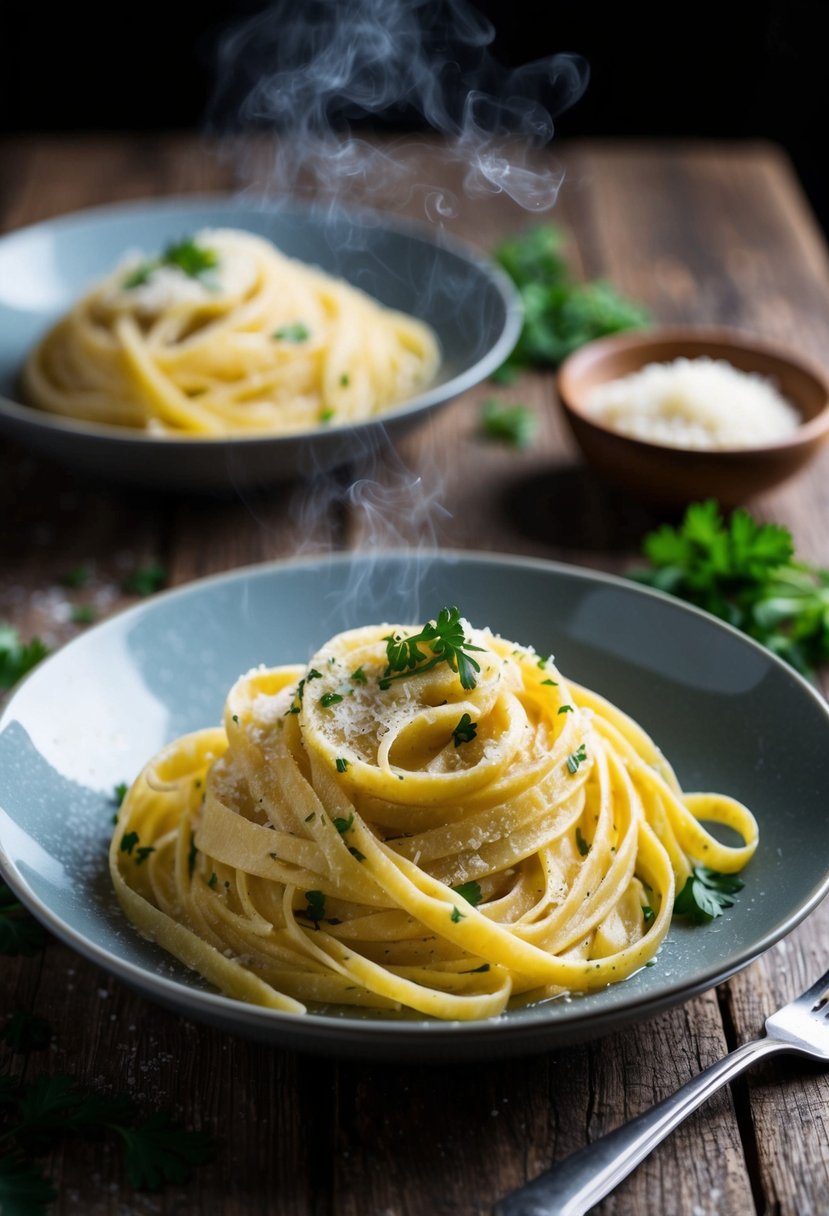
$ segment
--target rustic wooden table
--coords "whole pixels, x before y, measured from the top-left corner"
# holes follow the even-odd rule
[[[64,1071],[97,1088],[129,1088],[149,1107],[170,1106],[186,1124],[215,1134],[220,1154],[186,1186],[148,1195],[131,1191],[114,1154],[60,1139],[45,1165],[59,1192],[53,1212],[99,1216],[129,1213],[279,1214],[313,1216],[473,1216],[543,1168],[649,1106],[723,1053],[759,1032],[764,1016],[824,970],[829,952],[829,911],[824,905],[795,932],[726,984],[635,1028],[586,1045],[508,1063],[436,1067],[338,1062],[285,1052],[190,1024],[139,997],[55,940],[33,958],[1,958],[0,1016],[27,1009],[49,1020],[54,1034],[49,1050],[9,1061],[14,1072]],[[345,491],[360,469],[338,477],[320,501],[296,485],[240,498],[171,498],[91,482],[9,445],[0,447],[2,535],[0,618],[56,647],[88,626],[72,620],[73,603],[106,616],[132,601],[121,589],[126,571],[161,562],[171,583],[299,552],[421,542],[526,554],[620,572],[630,565],[655,515],[609,491],[582,467],[556,412],[551,375],[537,373],[504,390],[486,384],[454,403],[368,474],[380,485],[381,510],[368,510],[372,494],[350,504]],[[573,265],[587,276],[605,275],[663,320],[729,323],[771,338],[793,340],[805,353],[825,361],[829,342],[827,248],[784,155],[765,145],[576,145],[556,147],[553,163],[567,171],[553,219],[569,233]],[[829,1212],[828,1077],[789,1060],[757,1067],[688,1121],[598,1209],[604,1213],[738,1216]],[[188,137],[12,140],[4,145],[0,222],[3,231],[99,202],[242,186],[267,173],[267,154],[242,165]],[[803,557],[829,566],[829,449],[806,473],[751,506],[756,515],[788,526]],[[494,393],[532,406],[540,418],[540,440],[526,453],[484,444],[475,436],[481,401]],[[531,219],[503,195],[464,201],[460,189],[448,229],[484,249]],[[370,200],[402,213],[423,214],[432,184],[459,170],[429,161],[430,151],[419,151],[422,188]],[[82,563],[95,571],[87,587],[68,592],[60,577]]]

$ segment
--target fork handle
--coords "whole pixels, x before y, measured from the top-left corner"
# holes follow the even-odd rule
[[[792,1049],[791,1045],[769,1038],[765,1038],[747,1043],[713,1064],[674,1093],[636,1118],[568,1157],[535,1179],[500,1200],[494,1208],[494,1216],[582,1216],[612,1190],[682,1121],[720,1088],[757,1060],[773,1053]]]

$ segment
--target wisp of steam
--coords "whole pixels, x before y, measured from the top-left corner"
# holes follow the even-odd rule
[[[224,33],[217,46],[216,87],[208,118],[213,131],[263,128],[280,134],[273,172],[280,191],[290,192],[307,173],[328,193],[362,188],[366,195],[399,176],[399,163],[354,134],[367,125],[430,131],[443,135],[444,153],[465,166],[465,192],[503,191],[527,211],[542,212],[554,205],[561,182],[561,171],[531,164],[531,155],[553,139],[555,117],[579,99],[588,82],[588,65],[579,55],[562,52],[511,69],[499,63],[490,49],[496,33],[489,19],[464,0],[278,0]]]
[[[501,193],[526,212],[543,213],[555,205],[564,173],[540,154],[554,137],[554,118],[580,98],[589,80],[587,64],[579,55],[562,52],[512,69],[499,63],[491,50],[496,33],[489,19],[466,0],[277,0],[222,34],[216,47],[216,86],[208,114],[208,132],[226,137],[242,187],[273,200],[307,195],[323,207],[347,204],[415,212],[421,198],[423,218],[440,228],[480,193]],[[365,552],[401,547],[411,552],[411,620],[421,612],[417,594],[426,548],[438,546],[447,512],[441,504],[444,474],[421,454],[418,472],[409,471],[388,442],[374,440],[355,456],[357,471],[349,488],[338,475],[322,475],[297,488],[291,510],[298,535],[334,537],[346,517],[355,522],[349,545]],[[233,138],[234,133],[273,133],[265,181],[257,158],[247,159],[248,141]],[[412,132],[437,134],[426,160],[409,159]],[[379,129],[386,134],[405,132],[409,139],[373,141],[368,137]],[[460,198],[443,176],[462,183]],[[366,596],[365,585],[352,588],[354,600]],[[320,553],[311,540],[300,549]],[[424,181],[424,162],[432,176]],[[441,606],[421,606],[427,613]]]

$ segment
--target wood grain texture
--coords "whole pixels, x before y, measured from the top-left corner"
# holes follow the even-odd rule
[[[63,1216],[201,1213],[215,1216],[483,1216],[498,1196],[652,1104],[734,1045],[759,1033],[764,1016],[824,969],[829,915],[824,907],[781,944],[722,987],[627,1031],[594,1042],[517,1061],[435,1067],[357,1064],[294,1054],[195,1025],[145,1001],[55,940],[34,959],[0,959],[0,1017],[25,1008],[49,1019],[55,1033],[49,1050],[11,1061],[17,1072],[64,1071],[103,1091],[127,1089],[149,1110],[168,1105],[186,1124],[213,1132],[222,1148],[216,1163],[199,1170],[190,1185],[149,1196],[131,1192],[111,1148],[62,1142],[46,1165],[61,1192],[53,1208]],[[166,566],[171,584],[299,552],[441,545],[526,554],[616,571],[627,569],[656,518],[651,511],[610,491],[582,466],[558,411],[552,373],[537,373],[506,389],[489,384],[463,395],[394,450],[382,448],[326,482],[236,497],[170,498],[93,483],[7,444],[1,447],[0,617],[59,646],[83,627],[71,621],[72,604],[91,604],[102,616],[134,601],[123,585],[130,571],[154,560]],[[657,320],[728,323],[771,338],[794,339],[820,362],[829,350],[827,252],[786,160],[770,145],[572,145],[548,160],[551,173],[565,173],[553,219],[566,230],[573,267],[586,276],[606,276],[648,306]],[[597,1210],[607,1216],[745,1216],[756,1211],[798,1216],[828,1210],[827,1078],[816,1071],[784,1062],[759,1068],[688,1121]],[[88,205],[169,194],[255,186],[272,191],[273,149],[263,142],[238,153],[185,136],[8,141],[0,190],[0,231]],[[443,214],[447,230],[486,251],[502,236],[535,221],[504,196],[464,196],[464,166],[421,141],[383,149],[389,173],[371,180],[370,203],[405,217]],[[788,525],[804,557],[829,565],[829,451],[794,481],[752,504],[757,514]],[[480,407],[488,395],[528,404],[539,420],[538,442],[522,454],[480,436]],[[92,569],[87,587],[67,589],[64,574],[83,563]]]

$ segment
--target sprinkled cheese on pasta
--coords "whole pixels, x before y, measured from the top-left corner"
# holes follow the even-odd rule
[[[684,794],[669,764],[640,726],[600,696],[565,679],[552,660],[469,624],[456,609],[446,609],[423,627],[378,625],[341,633],[324,645],[306,666],[260,667],[240,677],[227,696],[223,725],[177,739],[149,762],[123,801],[110,847],[110,871],[121,904],[133,925],[230,996],[291,1013],[331,1004],[465,1021],[493,1017],[514,1003],[588,992],[622,980],[653,960],[670,926],[677,893],[690,887],[698,868],[731,876],[747,864],[757,845],[757,826],[749,810],[725,794]],[[743,843],[723,845],[703,822],[728,825]]]

